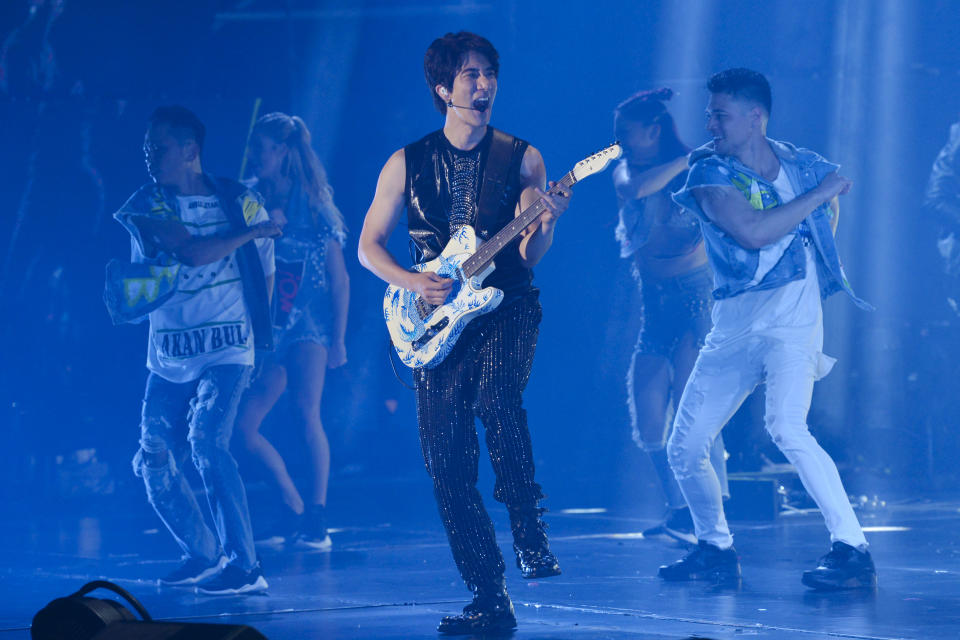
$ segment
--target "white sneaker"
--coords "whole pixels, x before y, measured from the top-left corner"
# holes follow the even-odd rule
[[[212,565],[206,559],[194,558],[184,558],[179,567],[165,577],[158,579],[158,584],[162,586],[186,586],[193,585],[219,574],[227,564],[227,558],[221,555]]]
[[[263,575],[259,561],[252,569],[246,571],[235,565],[227,565],[220,573],[209,580],[197,586],[197,593],[209,595],[234,595],[263,592],[267,590],[268,584]]]

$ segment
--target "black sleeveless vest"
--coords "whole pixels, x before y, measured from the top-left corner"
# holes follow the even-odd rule
[[[413,258],[417,263],[433,259],[441,252],[449,240],[449,213],[452,209],[452,182],[455,152],[441,130],[429,134],[418,141],[404,147],[406,174],[405,201],[407,209],[409,234],[415,251]],[[496,212],[477,224],[476,210],[473,216],[475,230],[481,240],[489,239],[513,219],[522,188],[520,173],[523,156],[528,146],[526,141],[514,138],[513,150],[506,176],[506,183]],[[524,294],[532,288],[533,272],[521,264],[518,247],[519,238],[504,248],[495,258],[496,269],[484,282],[484,286],[492,286],[504,290],[505,300]],[[483,177],[493,131],[489,126],[487,133],[479,145],[479,173]]]

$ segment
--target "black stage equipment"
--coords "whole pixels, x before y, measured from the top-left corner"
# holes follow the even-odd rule
[[[53,600],[34,616],[31,627],[31,639],[39,640],[268,640],[260,632],[246,625],[233,625],[169,622],[155,622],[139,601],[123,588],[106,581],[92,581],[71,595]],[[100,588],[110,590],[124,598],[140,615],[142,620],[138,620],[125,606],[113,600],[86,597],[86,594]]]

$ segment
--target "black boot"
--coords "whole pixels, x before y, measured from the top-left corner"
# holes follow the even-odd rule
[[[473,601],[464,608],[462,614],[444,617],[438,627],[438,633],[452,635],[508,633],[517,627],[514,609],[502,578],[497,585],[485,588],[475,588]]]
[[[541,517],[545,509],[535,506],[515,508],[508,508],[514,540],[513,548],[516,555],[517,566],[521,571],[522,577],[526,579],[544,578],[559,575],[561,571],[556,556],[550,551],[546,533],[546,526]]]

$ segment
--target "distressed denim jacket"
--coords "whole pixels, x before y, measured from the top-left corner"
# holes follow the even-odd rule
[[[166,303],[176,292],[180,264],[171,256],[160,252],[151,256],[132,218],[139,216],[160,219],[179,219],[176,202],[176,194],[171,189],[149,182],[135,192],[113,216],[131,235],[131,257],[129,261],[112,260],[107,264],[104,300],[114,324],[140,322],[146,319],[149,313]],[[269,306],[264,273],[254,244],[250,242],[236,250],[237,265],[241,275],[245,303],[250,311],[257,349],[272,350],[273,346]],[[262,204],[260,196],[234,180],[204,176],[218,197],[226,215],[236,229],[250,225]]]
[[[781,241],[756,250],[746,249],[711,221],[701,209],[692,192],[693,188],[716,186],[737,188],[755,209],[769,209],[781,205],[779,195],[773,185],[733,157],[717,154],[712,142],[692,151],[690,159],[691,166],[685,186],[673,195],[674,201],[699,216],[715,284],[713,298],[718,299],[730,298],[749,290],[773,289],[806,277],[806,257],[801,236],[801,226],[816,247],[817,269],[821,297],[825,298],[838,291],[844,290],[860,308],[870,309],[874,308],[856,296],[850,286],[839,258],[830,223],[833,212],[825,202],[805,218],[804,222]],[[814,152],[768,138],[769,145],[777,156],[795,192],[799,195],[814,189],[825,176],[839,168]],[[763,252],[783,251],[779,259],[757,282],[756,277]],[[788,243],[785,250],[780,242]]]

